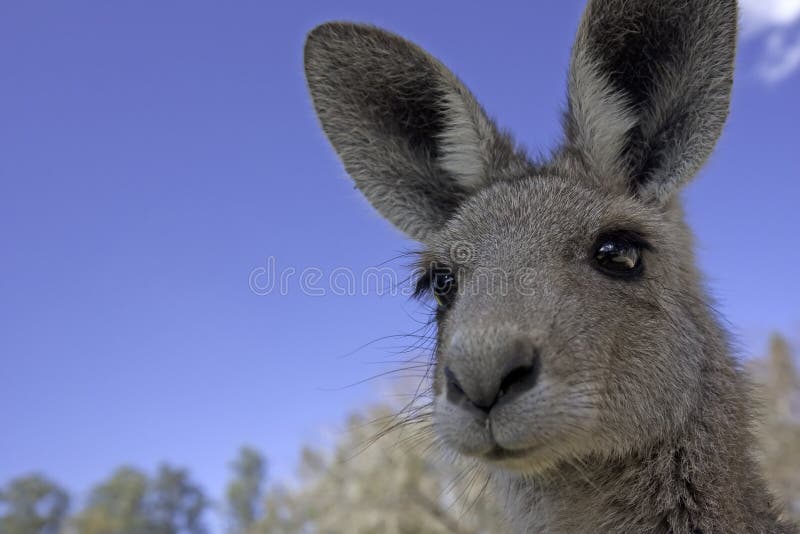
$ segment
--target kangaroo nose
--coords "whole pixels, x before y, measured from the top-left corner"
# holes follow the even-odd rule
[[[498,404],[508,402],[533,388],[536,384],[540,370],[540,358],[537,350],[525,342],[517,341],[512,344],[513,351],[510,357],[503,358],[504,362],[489,370],[480,365],[470,366],[470,358],[459,358],[457,362],[444,368],[446,383],[446,393],[449,401],[470,410],[476,409],[485,414]]]

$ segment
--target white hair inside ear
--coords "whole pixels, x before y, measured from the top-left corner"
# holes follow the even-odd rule
[[[444,93],[442,100],[445,118],[445,127],[439,136],[441,154],[438,159],[439,165],[457,181],[460,186],[468,190],[476,189],[485,183],[488,165],[483,154],[486,149],[484,140],[492,134],[492,127],[481,113],[471,113],[468,106],[460,95],[454,92]]]
[[[573,57],[568,83],[569,107],[575,126],[573,145],[580,151],[593,172],[601,177],[609,177],[623,175],[629,172],[622,157],[627,134],[638,122],[622,92],[614,89],[593,60],[582,50],[577,50]]]

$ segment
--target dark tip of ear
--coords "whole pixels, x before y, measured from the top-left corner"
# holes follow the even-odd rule
[[[334,45],[343,41],[351,40],[359,34],[365,36],[371,33],[376,33],[382,31],[375,27],[367,24],[340,21],[330,21],[318,25],[308,32],[305,43],[304,52],[306,61],[310,53],[321,46]]]
[[[341,31],[341,28],[349,23],[334,21],[330,21],[318,25],[308,32],[306,39],[307,46],[314,43],[328,38],[335,37],[337,33]]]
[[[342,26],[346,23],[334,22],[326,22],[315,27],[307,33],[304,49],[304,63],[307,69],[315,53],[323,46],[336,40],[341,33]]]
[[[337,27],[339,23],[333,22],[326,22],[315,27],[307,34],[304,47],[304,62],[307,68],[311,58],[318,47],[335,36]]]

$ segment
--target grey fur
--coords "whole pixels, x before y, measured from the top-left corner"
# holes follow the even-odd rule
[[[606,180],[617,181],[645,199],[658,202],[668,199],[674,191],[693,177],[711,153],[728,114],[736,44],[737,7],[734,0],[709,1],[675,0],[606,0],[588,2],[573,51],[569,86],[570,106],[566,121],[567,149],[577,159],[584,160],[588,170]],[[614,103],[598,106],[617,116],[592,120],[597,111],[587,106],[600,96],[617,99]],[[592,168],[591,162],[619,159],[618,164]]]
[[[316,28],[309,34],[305,48],[305,67],[310,91],[323,128],[356,184],[375,207],[394,224],[412,237],[423,240],[438,229],[454,212],[458,204],[486,181],[502,174],[522,175],[529,171],[525,156],[516,152],[509,138],[499,132],[463,84],[438,61],[416,46],[397,36],[373,27],[344,23],[327,23]]]
[[[438,339],[434,380],[434,427],[440,441],[451,450],[477,459],[490,469],[497,493],[505,497],[516,532],[793,533],[798,529],[781,520],[754,462],[750,387],[729,349],[727,338],[704,292],[676,191],[696,173],[711,152],[728,113],[735,50],[736,6],[733,0],[591,0],[586,10],[572,55],[565,142],[549,163],[534,164],[498,131],[462,84],[436,60],[403,39],[373,27],[344,23],[324,24],[311,32],[306,45],[306,71],[313,100],[324,129],[361,191],[388,220],[424,243],[423,262],[452,265],[461,288],[483,288],[459,292],[450,308],[438,314]],[[443,369],[452,368],[464,389],[482,395],[496,391],[513,352],[507,347],[522,340],[539,351],[542,366],[536,387],[482,415],[447,399]],[[592,267],[593,244],[604,231],[631,229],[648,240],[643,278],[629,282],[607,277]],[[499,291],[495,278],[487,285],[486,272],[508,275],[512,291]]]

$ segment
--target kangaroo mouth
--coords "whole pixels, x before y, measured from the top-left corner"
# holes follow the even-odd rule
[[[530,455],[533,452],[534,448],[530,448],[519,450],[506,449],[496,444],[489,452],[482,455],[482,458],[489,461],[498,461],[514,460],[526,457]]]

